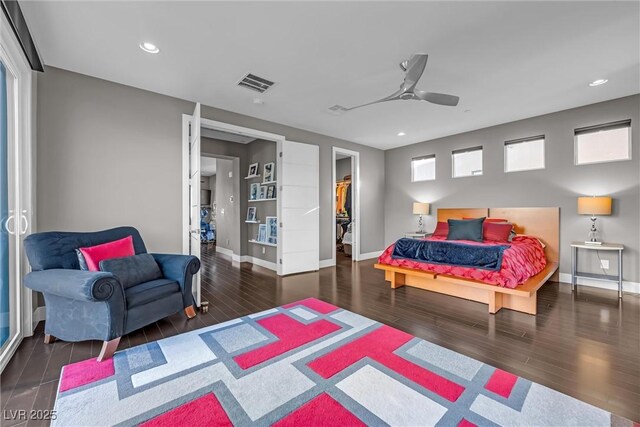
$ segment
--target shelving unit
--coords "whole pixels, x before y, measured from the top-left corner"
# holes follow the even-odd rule
[[[267,198],[263,199],[249,199],[248,202],[257,202],[270,201],[274,201],[278,199],[276,198]]]
[[[249,243],[256,244],[260,245],[273,247],[277,247],[277,244],[270,243],[266,242],[261,242],[254,239],[250,239],[249,242]]]

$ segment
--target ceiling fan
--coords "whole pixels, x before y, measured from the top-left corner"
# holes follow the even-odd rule
[[[415,54],[408,60],[404,61],[399,64],[401,69],[406,73],[404,81],[400,86],[400,89],[391,95],[382,99],[353,107],[344,109],[347,111],[378,103],[399,100],[411,100],[426,101],[435,104],[446,106],[457,106],[460,97],[452,95],[416,90],[416,86],[425,69],[428,57],[428,54]]]

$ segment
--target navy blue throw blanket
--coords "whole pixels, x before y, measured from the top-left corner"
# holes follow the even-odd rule
[[[509,248],[509,245],[493,245],[489,246],[473,245],[449,241],[431,240],[419,240],[406,238],[402,238],[396,242],[392,257],[406,259],[434,264],[442,264],[496,271],[500,270],[502,263],[504,249]]]

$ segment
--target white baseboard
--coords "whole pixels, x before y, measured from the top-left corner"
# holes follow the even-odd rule
[[[233,251],[230,249],[225,248],[218,246],[216,246],[216,252],[233,257],[234,255]]]
[[[319,263],[319,268],[323,268],[332,267],[336,265],[336,262],[332,259],[326,259],[324,260],[320,260]]]
[[[617,284],[612,282],[607,282],[593,279],[585,278],[578,278],[577,281],[578,285],[594,287],[604,289],[615,290],[619,289],[618,288]],[[640,283],[636,282],[623,281],[623,292],[627,292],[631,293],[640,294]],[[571,284],[571,273],[560,273],[559,276],[560,282],[567,284]]]
[[[385,251],[381,250],[380,251],[376,251],[367,253],[361,253],[359,259],[360,261],[365,260],[376,258],[377,258]]]
[[[44,321],[46,318],[46,307],[44,306],[40,306],[35,309],[32,316],[32,323],[33,323],[32,327],[34,331],[39,322]]]
[[[239,257],[239,261],[242,262],[246,262],[254,264],[265,268],[273,271],[277,271],[277,267],[276,263],[271,262],[254,257],[245,255],[241,257]]]

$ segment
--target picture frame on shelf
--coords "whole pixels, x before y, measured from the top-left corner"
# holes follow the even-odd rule
[[[267,197],[267,186],[260,186],[259,197],[259,199],[266,199]]]
[[[266,243],[277,244],[277,232],[278,224],[277,217],[266,217],[265,220],[266,224],[264,224],[266,228]]]
[[[270,163],[266,163],[263,167],[263,182],[271,182],[275,180],[275,163],[273,162],[268,162]]]
[[[267,229],[267,225],[265,224],[261,224],[259,225],[258,234],[256,240],[258,242],[266,242]]]
[[[275,186],[268,186],[267,191],[267,196],[265,196],[269,199],[273,199],[274,198],[275,190]]]
[[[248,207],[247,215],[246,220],[248,222],[253,222],[257,221],[256,216],[256,207]]]
[[[257,163],[250,164],[248,173],[247,178],[259,176],[258,175],[259,163],[255,162]]]
[[[258,200],[260,193],[260,184],[258,183],[252,183],[250,187],[250,200]]]

